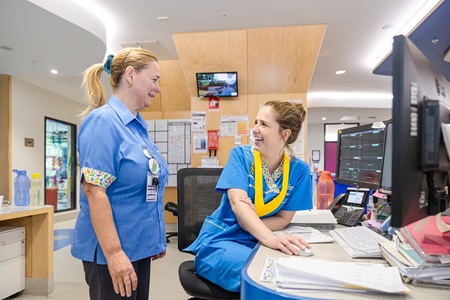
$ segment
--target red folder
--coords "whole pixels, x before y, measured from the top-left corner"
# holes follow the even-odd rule
[[[450,216],[442,216],[440,213],[434,216],[430,216],[405,226],[400,228],[401,233],[422,257],[430,259],[430,256],[450,255]]]

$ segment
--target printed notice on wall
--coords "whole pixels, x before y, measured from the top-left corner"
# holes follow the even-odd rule
[[[233,136],[231,137],[238,136],[249,136],[249,119],[248,115],[244,115],[240,116],[220,116],[220,137]]]
[[[196,153],[207,153],[207,133],[193,133],[193,141],[194,139],[193,148],[193,152]]]
[[[196,112],[192,112],[191,116],[192,120],[192,132],[206,132],[206,112],[204,111],[194,111]]]

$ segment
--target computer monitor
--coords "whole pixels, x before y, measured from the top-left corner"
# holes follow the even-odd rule
[[[449,159],[445,151],[440,128],[441,123],[450,123],[450,94],[450,84],[409,39],[404,36],[400,35],[394,37],[393,52],[393,116],[392,121],[393,137],[392,168],[392,193],[391,197],[392,213],[391,226],[400,227],[444,210],[448,205],[448,196],[445,191],[448,185],[448,176],[450,169]]]
[[[344,129],[338,131],[338,137],[336,174],[335,178],[336,182],[356,187],[375,189],[379,188],[382,167],[383,157],[384,128],[374,128],[373,123]]]

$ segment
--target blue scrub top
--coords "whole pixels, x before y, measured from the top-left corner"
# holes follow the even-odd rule
[[[164,220],[163,201],[164,190],[168,176],[168,166],[152,139],[148,136],[146,123],[138,113],[135,117],[129,109],[117,98],[113,95],[105,105],[90,112],[81,125],[78,136],[78,145],[81,173],[81,178],[89,182],[106,188],[106,192],[111,205],[114,222],[121,242],[122,248],[132,262],[161,253],[166,249],[165,224]],[[96,254],[96,260],[98,264],[107,264],[106,259],[99,244],[92,225],[87,197],[81,187],[80,194],[80,212],[75,225],[71,251],[73,256],[81,260],[93,262]],[[151,154],[158,162],[160,169],[158,176],[159,182],[156,201],[146,201],[148,166],[148,159],[143,152],[143,148],[149,149]]]
[[[198,238],[185,250],[190,252],[197,253],[200,247],[205,247],[212,242],[223,240],[233,240],[251,247],[255,246],[257,241],[251,234],[241,229],[233,212],[227,194],[227,190],[232,188],[241,189],[247,191],[249,197],[254,204],[255,189],[254,188],[255,183],[253,162],[254,162],[253,149],[250,145],[234,147],[231,152],[227,163],[222,173],[216,186],[216,191],[223,193],[223,196],[220,205],[211,215],[207,217],[203,225]],[[270,214],[264,217],[274,215],[281,210],[292,211],[312,209],[312,195],[310,169],[307,163],[294,156],[290,156],[290,168],[287,194],[284,200],[278,208]],[[283,176],[281,176],[275,180],[275,186],[269,186],[263,179],[264,203],[268,203],[280,193]]]

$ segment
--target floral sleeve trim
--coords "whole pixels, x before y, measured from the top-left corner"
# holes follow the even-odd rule
[[[116,177],[112,175],[102,171],[97,170],[90,168],[82,168],[81,171],[84,176],[86,182],[102,187],[107,188],[116,180]]]

